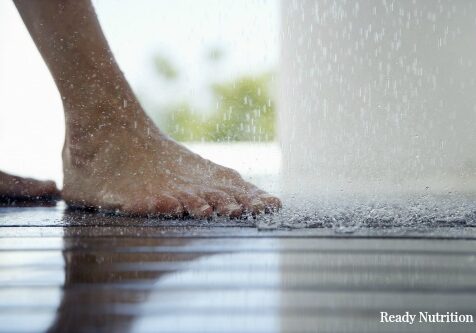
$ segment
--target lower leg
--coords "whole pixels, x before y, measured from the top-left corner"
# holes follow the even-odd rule
[[[126,213],[179,215],[186,213],[199,217],[209,217],[214,211],[220,215],[237,216],[246,211],[257,212],[280,207],[280,201],[246,182],[234,171],[215,164],[189,151],[163,134],[144,113],[118,66],[102,32],[90,0],[45,0],[41,1],[15,0],[16,5],[29,31],[52,74],[63,100],[66,124],[66,135],[63,157],[64,180],[63,195],[67,203],[74,205],[119,210]]]

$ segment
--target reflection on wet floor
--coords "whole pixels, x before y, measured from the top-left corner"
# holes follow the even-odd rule
[[[199,225],[194,221],[189,225],[155,226],[147,220],[120,218],[120,226],[115,226],[112,219],[51,208],[39,208],[29,212],[23,208],[0,208],[0,332],[359,332],[400,332],[404,331],[439,332],[473,332],[475,324],[379,324],[380,312],[454,311],[476,315],[476,240],[440,239],[397,237],[392,239],[359,237],[330,237],[318,229],[303,231],[288,230],[258,231],[242,222],[232,221],[229,226],[209,224]]]

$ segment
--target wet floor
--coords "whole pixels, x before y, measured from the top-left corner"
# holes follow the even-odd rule
[[[311,228],[293,230],[263,226],[276,224],[251,219],[202,221],[145,219],[108,216],[65,210],[63,205],[56,207],[22,208],[0,208],[0,332],[325,332],[475,332],[475,324],[428,323],[402,324],[380,324],[380,313],[457,312],[476,316],[476,236],[473,226],[442,225],[431,230],[400,226],[392,228],[364,228],[348,233],[316,224]]]

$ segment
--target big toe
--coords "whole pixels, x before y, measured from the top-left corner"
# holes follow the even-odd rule
[[[45,194],[43,195],[54,197],[59,197],[61,196],[61,192],[56,185],[57,184],[53,181],[43,181],[40,187],[40,191]]]
[[[161,194],[157,199],[156,206],[158,213],[163,215],[177,217],[182,216],[182,215],[184,211],[183,207],[179,200],[168,194]]]
[[[155,196],[147,196],[143,197],[139,195],[135,197],[125,201],[121,208],[121,210],[129,214],[142,216],[151,215],[160,215],[168,217],[178,217],[182,216],[183,212],[183,207],[181,203],[177,199],[170,195],[166,193],[162,193]]]
[[[29,198],[33,199],[34,198],[51,198],[56,199],[61,196],[61,192],[57,187],[55,182],[51,181],[42,181],[30,179],[27,179],[17,184],[17,191],[21,197]]]

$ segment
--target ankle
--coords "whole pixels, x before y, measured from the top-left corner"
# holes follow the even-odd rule
[[[103,152],[112,152],[134,144],[140,144],[140,142],[146,142],[149,136],[160,132],[142,110],[141,107],[135,99],[123,100],[122,105],[117,101],[109,100],[91,107],[65,105],[65,116],[66,120],[65,137],[65,141],[63,151],[63,160],[68,162],[68,164],[80,166],[97,157]]]
[[[113,89],[107,85],[98,84],[90,87],[82,87],[63,97],[63,104],[65,113],[66,131],[67,138],[76,139],[74,138],[83,139],[97,135],[101,132],[115,131],[118,128],[125,128],[133,126],[142,120],[145,116],[141,106],[129,88],[117,86]]]

